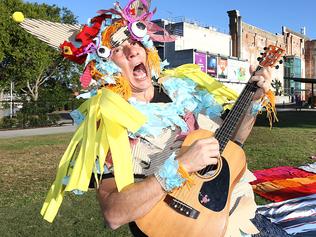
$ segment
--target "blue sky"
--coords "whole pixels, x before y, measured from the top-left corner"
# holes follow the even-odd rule
[[[185,17],[189,19],[198,21],[204,25],[213,26],[223,32],[228,33],[228,18],[227,11],[235,9],[239,10],[244,22],[255,26],[267,31],[274,33],[281,33],[283,25],[297,32],[304,26],[306,27],[306,35],[312,39],[316,39],[316,16],[315,12],[316,6],[316,1],[312,0],[302,0],[298,1],[288,0],[265,0],[261,2],[252,0],[197,0],[193,1],[181,0],[152,0],[152,9],[157,6],[157,12],[153,19],[161,18],[165,19],[179,17]],[[52,4],[69,8],[77,16],[80,23],[86,23],[87,18],[95,16],[96,11],[100,9],[107,9],[112,7],[114,0],[90,0],[86,1],[68,0],[28,0],[28,2],[34,2]],[[122,6],[126,6],[127,0],[120,1]]]

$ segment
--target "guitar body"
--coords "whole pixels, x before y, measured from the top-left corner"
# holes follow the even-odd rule
[[[206,130],[197,130],[189,134],[185,140],[180,151],[183,152],[194,142],[199,139],[214,136],[219,142],[221,154],[217,167],[213,169],[211,174],[203,171],[209,171],[210,166],[192,175],[195,184],[189,188],[185,186],[172,192],[159,201],[151,211],[143,217],[136,221],[139,228],[150,237],[220,237],[224,236],[228,222],[231,194],[235,185],[239,181],[245,170],[246,166],[246,160],[244,151],[236,144],[229,140],[235,133],[239,123],[249,107],[255,93],[259,87],[256,85],[256,81],[252,81],[247,83],[233,107],[224,120],[221,127],[214,134]],[[285,53],[283,49],[274,45],[270,45],[264,48],[265,51],[259,59],[259,64],[253,75],[264,67],[273,67]]]
[[[222,154],[222,162],[221,167],[216,175],[207,177],[195,174],[192,174],[195,183],[190,188],[186,186],[176,190],[169,194],[159,202],[155,206],[150,212],[136,222],[139,228],[150,237],[171,237],[175,236],[188,237],[219,237],[224,236],[227,224],[229,213],[229,208],[231,193],[235,185],[244,173],[246,166],[246,159],[243,150],[235,143],[229,141]],[[185,140],[180,151],[184,152],[195,140],[213,136],[213,133],[206,130],[196,130],[189,134]]]

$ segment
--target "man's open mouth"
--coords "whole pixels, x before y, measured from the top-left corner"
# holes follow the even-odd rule
[[[147,70],[144,64],[143,63],[139,63],[141,64],[136,65],[133,70],[133,75],[135,79],[140,80],[146,79],[147,75]]]

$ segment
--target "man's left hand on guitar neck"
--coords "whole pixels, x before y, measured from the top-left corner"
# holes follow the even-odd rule
[[[268,68],[261,68],[260,70],[256,72],[254,76],[251,77],[250,82],[257,82],[257,85],[259,88],[256,92],[253,98],[253,100],[257,100],[261,98],[265,95],[264,94],[268,92],[271,86],[272,78],[272,70],[269,66]],[[251,66],[250,67],[250,72],[251,76],[252,74],[255,70],[255,67]]]

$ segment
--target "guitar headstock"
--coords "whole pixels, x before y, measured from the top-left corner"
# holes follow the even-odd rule
[[[279,63],[283,63],[284,62],[280,59],[284,56],[285,52],[285,50],[277,46],[273,45],[269,45],[269,46],[264,48],[265,53],[261,53],[262,57],[258,58],[259,64],[262,67],[272,67]],[[278,68],[278,65],[275,67]]]

